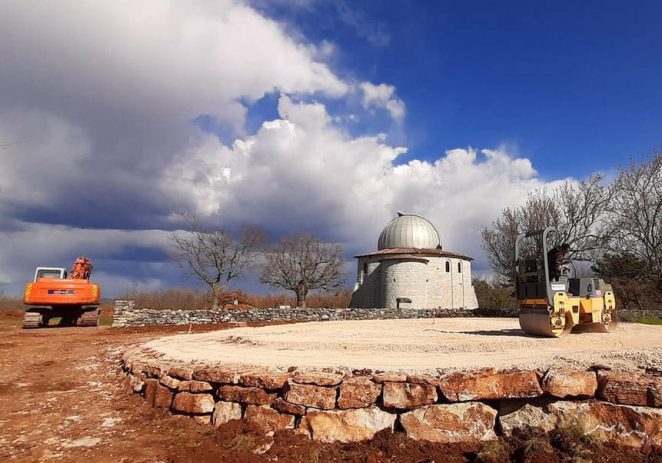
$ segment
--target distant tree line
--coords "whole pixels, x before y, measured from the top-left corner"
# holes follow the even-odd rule
[[[619,167],[615,178],[610,182],[602,174],[597,174],[584,181],[568,182],[554,189],[540,189],[529,194],[523,205],[504,209],[499,217],[481,231],[482,245],[499,285],[508,287],[513,284],[515,271],[514,252],[515,241],[518,234],[551,226],[558,230],[554,244],[569,243],[573,251],[573,257],[591,260],[597,274],[612,283],[622,308],[645,308],[662,305],[662,152],[653,152],[651,156],[631,161],[629,165]]]
[[[341,246],[322,242],[312,233],[297,233],[286,236],[276,244],[269,244],[268,236],[262,229],[251,227],[244,228],[239,234],[233,234],[227,230],[216,227],[203,227],[197,217],[188,219],[189,225],[187,232],[174,232],[171,237],[173,256],[188,273],[207,286],[213,309],[219,308],[224,294],[232,280],[240,277],[250,270],[259,270],[259,281],[270,286],[294,292],[297,307],[306,307],[306,300],[311,291],[330,291],[341,286],[344,282],[342,271],[343,259]]]

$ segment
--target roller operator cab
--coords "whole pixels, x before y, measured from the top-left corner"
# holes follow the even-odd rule
[[[35,272],[34,280],[25,286],[23,303],[27,306],[23,324],[23,328],[37,328],[49,325],[51,319],[58,318],[60,326],[97,326],[101,293],[99,285],[89,280],[92,269],[92,263],[88,258],[79,257],[74,264],[68,275],[65,268],[53,267],[38,267]]]
[[[519,320],[521,328],[528,334],[550,337],[558,337],[566,334],[576,327],[578,331],[610,332],[616,327],[616,305],[612,287],[601,279],[593,276],[580,277],[566,265],[556,270],[556,262],[550,262],[549,254],[557,234],[555,229],[549,227],[543,230],[533,231],[519,235],[516,241],[515,252],[516,274],[516,291],[519,307]]]

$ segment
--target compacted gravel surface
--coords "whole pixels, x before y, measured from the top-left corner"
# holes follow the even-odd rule
[[[526,369],[560,366],[587,367],[598,364],[607,364],[614,369],[662,368],[662,327],[641,324],[621,323],[613,333],[573,333],[561,338],[541,338],[528,335],[522,332],[516,319],[480,318],[448,318],[442,319],[346,321],[280,325],[164,337],[150,342],[146,345],[173,359],[229,364],[262,366],[283,369],[296,366],[301,369],[337,368],[432,373],[442,370],[465,370],[490,367],[501,369],[513,368]]]

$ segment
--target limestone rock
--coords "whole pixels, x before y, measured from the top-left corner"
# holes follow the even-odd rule
[[[484,441],[497,439],[494,428],[497,411],[487,405],[477,402],[470,402],[466,403],[430,405],[400,415],[400,422],[408,436],[416,440],[422,440],[443,443],[472,442]]]
[[[546,373],[542,381],[543,390],[555,397],[561,398],[572,397],[593,397],[598,386],[597,379],[595,372],[587,371],[573,371],[551,370]]]
[[[254,405],[270,405],[278,395],[274,393],[269,393],[262,389],[253,387],[247,387],[226,385],[219,388],[218,393],[219,397],[227,401],[239,402]]]
[[[655,406],[656,399],[655,398],[656,391],[662,390],[662,377],[632,373],[622,373],[603,371],[598,371],[598,397],[603,400],[617,404],[637,405],[644,406],[648,405]],[[659,391],[657,402],[659,403]]]
[[[295,373],[292,379],[293,382],[301,384],[310,384],[320,386],[335,386],[341,383],[343,379],[343,375],[335,373],[323,373]]]
[[[441,383],[438,377],[427,375],[408,375],[406,381],[410,383],[417,384],[424,384],[428,385],[437,386]]]
[[[160,378],[159,382],[163,385],[169,388],[174,389],[178,389],[179,383],[180,385],[180,380],[174,378],[168,375],[165,375]]]
[[[220,401],[215,404],[212,416],[212,423],[215,427],[219,427],[231,420],[238,420],[242,418],[242,412],[241,405],[238,403]]]
[[[356,377],[344,381],[339,387],[338,408],[343,409],[372,407],[382,392],[382,386],[375,383],[368,378],[360,377]]]
[[[521,408],[508,414],[499,416],[499,421],[504,434],[510,437],[515,429],[525,430],[534,429],[539,429],[548,432],[555,428],[555,420],[553,416],[547,413],[542,409],[527,403]]]
[[[248,405],[244,418],[257,429],[265,433],[287,429],[294,429],[295,417],[292,415],[279,413],[279,412],[266,405],[259,406],[253,405]]]
[[[212,413],[215,405],[213,396],[210,394],[195,394],[187,392],[180,392],[175,395],[171,408],[176,411],[193,414],[203,414]]]
[[[174,394],[174,392],[168,388],[160,384],[157,384],[155,393],[153,401],[153,406],[159,408],[164,408],[168,409],[171,406]]]
[[[306,409],[304,406],[290,403],[279,397],[274,400],[271,406],[275,409],[283,413],[287,413],[295,415],[303,415],[306,413]]]
[[[207,382],[195,380],[188,381],[180,381],[178,388],[179,391],[196,392],[194,393],[203,392],[208,392],[213,390],[213,386]]]
[[[139,377],[134,375],[130,375],[130,379],[129,381],[131,389],[135,392],[138,393],[142,392],[145,386],[145,382]]]
[[[535,371],[510,371],[506,372],[490,370],[485,370],[480,372],[466,373],[455,373],[441,377],[439,387],[442,394],[450,402],[492,399],[524,398],[541,396],[543,392],[538,381],[538,377]]]
[[[435,403],[437,400],[437,392],[434,386],[423,384],[399,383],[387,382],[383,384],[383,403],[385,408],[406,409],[412,409],[424,405]]]
[[[645,444],[650,444],[654,446],[662,446],[662,410],[653,408],[636,406],[618,405],[602,402],[580,402],[560,401],[549,405],[549,412],[554,416],[557,427],[565,428],[573,426],[602,442],[613,442],[620,445],[640,448]]]
[[[335,408],[336,396],[336,392],[337,388],[295,383],[290,381],[287,386],[284,398],[286,401],[291,403],[321,409],[331,409]]]
[[[146,401],[150,406],[154,406],[155,397],[158,385],[158,380],[150,378],[144,381],[144,396]]]
[[[311,432],[307,417],[306,416],[302,416],[298,427],[296,427],[293,431],[295,435],[302,435],[310,439],[311,437]]]
[[[662,407],[662,381],[658,381],[649,388],[649,404],[654,407]]]
[[[141,363],[141,371],[149,377],[154,378],[158,378],[166,372],[162,368],[162,366],[157,363],[151,362]]]
[[[383,373],[378,373],[373,376],[373,381],[377,383],[392,382],[405,382],[407,379],[407,375],[403,374]]]
[[[210,424],[211,420],[210,419],[210,415],[194,415],[190,417],[194,419],[193,420],[199,424],[207,425]]]
[[[168,375],[169,375],[180,380],[193,380],[193,374],[194,370],[192,366],[176,365],[178,366],[173,366],[168,369]]]
[[[376,407],[349,410],[324,412],[320,411],[312,411],[307,414],[301,424],[302,432],[309,432],[314,440],[325,442],[357,442],[372,439],[377,432],[388,428],[393,429],[396,418],[395,414],[385,412]]]
[[[287,382],[289,375],[288,373],[281,373],[262,371],[255,371],[241,374],[239,378],[239,384],[248,387],[256,387],[269,390],[275,390],[283,388]]]
[[[221,366],[212,366],[210,367],[204,367],[197,369],[193,372],[192,379],[213,383],[228,384],[237,384],[239,376],[238,371]]]

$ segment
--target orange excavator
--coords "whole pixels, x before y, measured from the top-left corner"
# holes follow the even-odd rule
[[[26,284],[24,294],[24,304],[28,306],[25,313],[23,324],[23,328],[37,328],[47,326],[52,318],[60,318],[59,326],[97,326],[101,293],[99,285],[90,281],[93,266],[90,259],[83,257],[78,257],[74,263],[68,275],[65,268],[45,267],[38,267],[35,272],[34,281]]]

